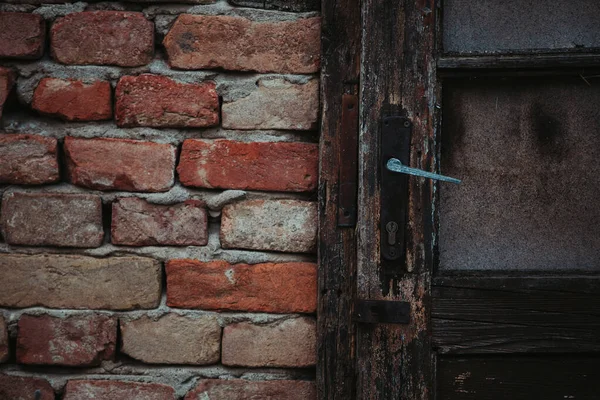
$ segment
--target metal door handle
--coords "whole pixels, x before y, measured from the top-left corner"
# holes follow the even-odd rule
[[[454,178],[421,170],[419,169],[413,168],[406,166],[399,160],[395,158],[390,158],[387,162],[386,167],[389,171],[400,173],[423,177],[430,179],[443,181],[457,184],[461,184],[461,180]]]

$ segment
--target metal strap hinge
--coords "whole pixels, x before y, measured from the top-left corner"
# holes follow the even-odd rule
[[[356,224],[357,210],[358,157],[358,111],[359,107],[358,96],[345,93],[342,97],[341,124],[341,135],[339,145],[339,157],[338,161],[339,171],[338,216],[338,226],[343,227],[352,227]]]
[[[368,300],[357,300],[355,307],[355,318],[357,322],[369,324],[408,324],[410,321],[410,303],[402,301]]]

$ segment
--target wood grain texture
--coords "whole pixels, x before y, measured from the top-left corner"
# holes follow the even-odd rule
[[[499,55],[469,56],[444,56],[439,58],[437,66],[441,69],[490,69],[513,68],[525,68],[544,69],[562,67],[578,68],[583,67],[592,67],[597,66],[600,62],[600,54],[596,53],[580,53],[566,52],[559,54],[541,54]]]
[[[378,177],[380,121],[382,114],[406,116],[411,119],[413,126],[410,161],[411,166],[431,170],[435,151],[434,129],[435,103],[435,74],[434,35],[436,24],[436,3],[430,0],[405,1],[365,0],[362,5],[363,53],[361,75],[361,109],[359,162],[358,270],[358,297],[362,299],[397,300],[411,302],[411,325],[364,325],[359,328],[357,353],[358,361],[357,397],[363,399],[428,399],[432,397],[432,376],[429,337],[429,306],[426,294],[429,290],[432,263],[431,220],[432,187],[430,181],[410,177],[409,185],[408,223],[406,227],[407,270],[412,270],[397,278],[381,275],[379,253],[380,182]]]
[[[337,223],[340,166],[343,161],[341,157],[341,144],[345,133],[341,127],[342,99],[344,94],[357,95],[360,63],[360,2],[356,0],[324,1],[322,3],[322,58],[321,81],[322,117],[320,147],[319,216],[319,262],[318,283],[319,287],[318,304],[318,350],[317,381],[318,399],[355,399],[356,354],[355,349],[356,326],[353,320],[353,307],[356,288],[356,252],[355,231],[353,227],[341,228]]]
[[[600,277],[580,276],[490,277],[472,277],[436,278],[432,293],[433,300],[432,313],[433,344],[440,353],[461,354],[526,353],[575,353],[600,351]]]
[[[579,400],[588,400],[597,399],[600,392],[600,379],[599,358],[590,356],[530,357],[524,355],[513,358],[484,357],[468,358],[441,358],[438,362],[437,375],[438,379],[437,390],[438,400],[529,400],[533,399],[556,400],[574,399]]]

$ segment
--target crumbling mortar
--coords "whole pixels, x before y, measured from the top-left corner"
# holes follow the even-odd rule
[[[2,65],[16,69],[18,76],[16,84],[17,95],[20,102],[24,104],[31,104],[35,90],[42,78],[51,77],[65,79],[77,79],[88,83],[98,80],[109,81],[114,89],[120,77],[148,73],[160,75],[169,77],[181,83],[198,83],[211,80],[216,83],[218,92],[225,102],[231,102],[248,96],[258,88],[256,83],[263,80],[282,79],[294,84],[305,84],[313,79],[317,79],[316,75],[280,74],[260,74],[252,72],[225,72],[209,70],[200,70],[188,71],[171,69],[165,60],[157,58],[145,66],[130,68],[110,66],[90,66],[64,65],[53,62],[47,55],[43,59],[33,62],[11,61],[3,61]],[[156,55],[160,57],[161,53]]]
[[[222,260],[234,264],[238,263],[253,264],[273,262],[273,263],[294,262],[315,262],[314,255],[310,255],[286,253],[274,253],[239,250],[217,250],[212,252],[210,248],[190,246],[178,248],[174,247],[120,247],[107,244],[95,249],[82,249],[12,246],[5,243],[0,243],[0,253],[23,254],[27,255],[48,254],[62,254],[81,255],[99,258],[125,256],[145,256],[163,262],[174,259],[192,259],[205,262],[218,260]]]
[[[111,310],[101,309],[97,310],[83,309],[53,309],[39,306],[34,307],[14,309],[0,308],[0,313],[4,318],[7,324],[11,329],[11,336],[16,338],[16,324],[22,315],[31,315],[35,316],[48,315],[54,317],[63,319],[74,316],[79,316],[100,315],[111,316],[127,322],[144,317],[148,317],[156,321],[168,314],[175,314],[186,317],[193,318],[202,318],[208,316],[215,316],[221,328],[235,323],[248,322],[258,325],[270,325],[288,320],[306,316],[308,314],[279,314],[224,311],[219,312],[207,310],[185,309],[172,308],[166,305],[166,301],[161,301],[160,305],[156,309],[144,310]]]
[[[69,14],[84,11],[98,11],[102,10],[119,11],[142,12],[146,18],[152,21],[159,17],[167,17],[173,20],[180,14],[208,15],[212,16],[221,15],[240,17],[246,18],[257,22],[271,22],[292,21],[319,16],[320,12],[292,12],[277,10],[268,10],[257,8],[232,6],[225,0],[214,2],[207,0],[195,0],[174,4],[150,4],[159,1],[151,0],[137,2],[134,0],[129,2],[80,2],[61,4],[24,4],[0,3],[0,11],[13,12],[29,12],[41,15],[47,22],[51,23],[58,18],[63,17]],[[161,34],[166,33],[161,30]]]
[[[56,18],[65,16],[72,13],[81,12],[86,10],[88,3],[82,2],[74,2],[76,3],[54,4],[44,4],[32,11],[34,12],[32,13],[41,15],[45,20],[51,22],[55,20]]]
[[[168,192],[152,193],[116,191],[102,191],[83,188],[63,182],[57,184],[42,186],[24,186],[14,185],[0,186],[0,191],[8,193],[16,192],[25,193],[93,194],[101,197],[103,203],[111,203],[121,197],[135,197],[143,199],[153,204],[166,205],[176,204],[189,200],[199,200],[205,203],[210,210],[219,210],[229,204],[244,200],[310,200],[314,194],[309,194],[286,192],[272,192],[229,190],[221,190],[194,188],[186,187],[177,182]]]
[[[281,380],[285,379],[304,380],[314,380],[314,372],[305,370],[277,369],[253,369],[233,368],[221,365],[201,366],[178,365],[170,366],[163,366],[143,364],[132,360],[126,363],[109,361],[104,361],[100,367],[81,369],[71,368],[41,367],[34,370],[16,365],[0,365],[0,371],[9,375],[41,378],[48,380],[53,389],[59,393],[63,391],[67,381],[83,379],[88,380],[108,380],[166,384],[174,388],[177,396],[181,398],[194,387],[198,379],[232,379],[265,380]]]
[[[319,16],[319,12],[291,12],[272,10],[264,10],[255,8],[237,7],[231,5],[225,0],[221,0],[214,3],[194,5],[175,4],[161,5],[153,5],[146,8],[142,11],[147,18],[152,19],[159,15],[174,16],[173,18],[180,14],[213,15],[221,15],[243,17],[258,22],[270,22],[293,21]]]
[[[130,128],[119,128],[113,121],[101,122],[76,122],[66,123],[62,121],[34,114],[33,112],[25,112],[13,113],[7,112],[3,117],[4,131],[8,133],[26,133],[62,139],[67,136],[86,138],[110,138],[140,140],[178,145],[187,139],[225,139],[244,142],[301,142],[316,143],[317,139],[316,133],[311,131],[299,132],[279,130],[229,130],[218,127],[202,129],[158,129],[146,127]]]
[[[258,8],[251,8],[232,6],[225,0],[214,2],[207,0],[194,0],[173,4],[162,3],[157,0],[137,1],[133,0],[128,2],[79,2],[64,4],[22,4],[0,3],[0,11],[30,12],[42,15],[46,21],[52,22],[56,19],[75,12],[104,10],[119,11],[142,12],[147,19],[154,20],[160,16],[168,16],[174,18],[181,14],[212,15],[222,15],[242,17],[258,22],[269,22],[292,21],[318,16],[319,12],[292,12],[277,10],[266,10]]]

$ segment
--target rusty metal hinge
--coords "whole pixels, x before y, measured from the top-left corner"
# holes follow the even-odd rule
[[[357,300],[355,307],[355,318],[357,322],[371,324],[406,324],[410,323],[410,303],[401,301],[367,300]]]
[[[338,215],[337,216],[338,226],[345,227],[351,227],[356,224],[357,210],[358,151],[358,96],[349,94],[344,94],[342,98],[341,125],[341,135],[339,143],[340,148],[338,161],[339,171]]]

